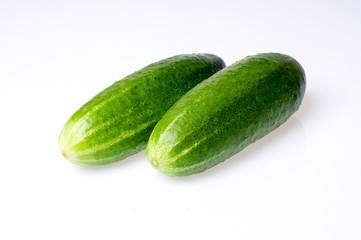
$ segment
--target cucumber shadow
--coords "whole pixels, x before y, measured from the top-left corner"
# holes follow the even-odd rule
[[[270,158],[257,158],[258,154],[262,155],[262,150],[268,148],[273,146],[271,145],[277,144],[287,138],[287,134],[292,134],[292,131],[301,131],[303,136],[305,134],[305,130],[302,123],[299,119],[304,119],[308,117],[314,109],[314,98],[308,94],[306,94],[301,105],[299,110],[284,123],[276,129],[264,137],[249,145],[245,148],[236,154],[215,166],[203,172],[183,177],[171,177],[170,180],[177,183],[180,182],[197,181],[201,181],[210,177],[215,177],[215,175],[221,175],[234,174],[231,169],[240,168],[242,165],[251,160],[254,161],[266,161]]]

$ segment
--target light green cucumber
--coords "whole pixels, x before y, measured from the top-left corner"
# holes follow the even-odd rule
[[[199,84],[188,92],[172,106],[158,123],[152,133],[147,146],[147,157],[151,164],[162,173],[171,176],[184,176],[201,172],[212,167],[230,157],[276,128],[285,121],[299,108],[305,92],[305,76],[303,68],[296,60],[286,55],[275,53],[265,53],[248,57],[230,66],[223,69]]]
[[[212,75],[224,67],[224,61],[215,55],[207,54],[189,54],[171,57],[152,64],[128,76],[105,89],[75,112],[66,123],[59,137],[59,146],[64,156],[74,163],[86,165],[103,165],[121,160],[144,149],[154,127],[168,109],[184,94],[198,83]]]

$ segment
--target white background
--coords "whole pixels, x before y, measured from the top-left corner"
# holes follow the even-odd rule
[[[210,1],[182,0],[175,3],[169,1],[36,1],[0,0],[0,197],[0,239],[235,239],[252,240],[345,239],[352,240],[361,239],[361,160],[360,153],[361,115],[360,111],[361,97],[361,5],[360,1]],[[221,164],[201,174],[180,178],[170,178],[158,172],[148,163],[144,151],[115,164],[99,167],[84,167],[73,164],[64,159],[58,148],[58,136],[66,120],[84,103],[108,85],[151,63],[177,54],[190,53],[213,53],[223,58],[228,65],[249,55],[270,51],[284,53],[294,57],[303,65],[307,76],[306,95],[299,111],[278,129]]]

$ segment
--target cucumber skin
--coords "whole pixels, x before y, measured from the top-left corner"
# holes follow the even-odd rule
[[[294,59],[286,55],[277,53],[264,53],[248,57],[230,66],[225,68],[199,84],[187,93],[174,104],[157,124],[152,133],[147,146],[147,158],[152,165],[161,172],[170,176],[185,176],[202,172],[222,162],[240,151],[248,145],[263,137],[287,120],[292,114],[298,110],[304,95],[306,84],[305,74],[301,65]]]
[[[225,67],[223,60],[215,55],[207,54],[185,54],[168,58],[152,64],[118,81],[101,92],[75,112],[66,123],[59,137],[59,146],[64,156],[74,163],[85,165],[103,165],[121,160],[144,149],[153,128],[167,110],[184,94],[198,83]]]

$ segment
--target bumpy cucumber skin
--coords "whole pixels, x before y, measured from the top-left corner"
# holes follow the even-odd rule
[[[152,64],[118,81],[100,93],[76,111],[66,123],[59,137],[59,146],[64,156],[74,163],[86,165],[102,165],[118,161],[138,152],[145,148],[151,132],[164,113],[184,94],[200,82],[226,66],[223,60],[215,55],[207,54],[185,54],[168,58]]]
[[[230,66],[225,68],[199,84],[187,93],[172,106],[158,123],[152,133],[147,146],[147,157],[150,163],[161,172],[170,176],[185,176],[202,172],[225,160],[278,127],[290,117],[299,107],[304,96],[306,80],[303,68],[296,60],[286,55],[275,53],[264,53],[248,57]]]

